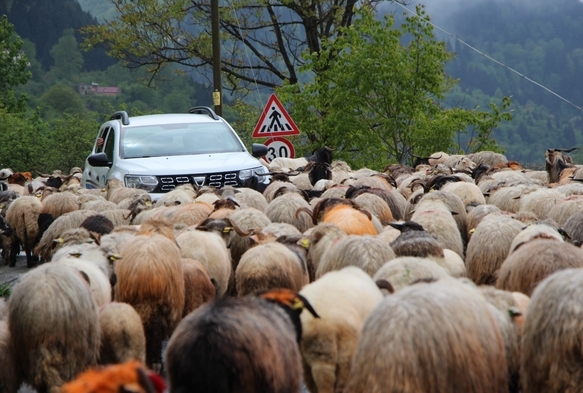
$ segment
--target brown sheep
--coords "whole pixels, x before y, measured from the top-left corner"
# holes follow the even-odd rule
[[[143,324],[139,315],[131,305],[124,303],[116,302],[112,302],[101,306],[99,313],[99,322],[102,334],[101,334],[100,357],[99,363],[103,365],[124,363],[133,360],[137,360],[144,363],[146,355],[146,341]]]
[[[315,275],[316,279],[328,272],[341,269],[347,266],[355,266],[359,267],[372,276],[385,263],[395,258],[396,256],[390,245],[384,242],[379,238],[372,236],[347,235],[341,238],[336,242],[323,254]]]
[[[72,380],[77,374],[89,367],[97,364],[99,352],[100,330],[97,311],[89,290],[88,283],[77,270],[71,267],[53,264],[46,264],[38,267],[24,275],[14,287],[10,297],[8,322],[16,362],[25,382],[41,393],[57,393],[65,382]]]
[[[235,298],[225,298],[203,305],[183,319],[169,341],[165,356],[168,376],[169,392],[233,392],[248,393],[263,392],[296,393],[300,392],[301,368],[301,360],[298,343],[301,338],[301,326],[299,315],[304,307],[315,313],[305,298],[290,291],[277,291],[281,293],[267,292],[257,297]]]
[[[116,262],[115,271],[118,280],[115,289],[115,301],[127,303],[134,307],[142,319],[146,336],[146,361],[149,367],[161,361],[162,341],[171,334],[182,317],[184,305],[184,281],[180,251],[174,242],[160,235],[151,236],[137,236],[122,249],[122,258]]]
[[[538,284],[547,277],[556,272],[563,269],[583,267],[583,254],[580,249],[570,244],[553,239],[536,239],[524,244],[508,256],[500,268],[496,285],[497,288],[509,291],[518,291],[530,296]]]
[[[365,321],[354,356],[348,384],[344,393],[370,393],[393,392],[409,393],[426,392],[462,392],[489,393],[506,391],[508,382],[503,340],[494,321],[489,305],[475,288],[452,279],[444,279],[431,283],[420,283],[409,286],[384,298]]]
[[[215,300],[215,287],[204,266],[199,262],[195,260],[186,258],[182,258],[183,270],[185,285],[185,302],[183,316],[184,317],[196,309],[204,303]]]
[[[331,223],[336,225],[342,229],[349,235],[375,235],[378,233],[372,221],[372,216],[370,212],[362,210],[357,203],[351,200],[336,198],[323,198],[317,203],[312,212],[309,209],[301,208],[296,211],[296,218],[302,213],[308,214],[312,218],[314,226],[321,222],[326,223]]]
[[[283,244],[276,242],[269,242],[251,248],[242,256],[235,273],[235,279],[237,292],[237,296],[242,297],[253,293],[259,290],[273,289],[278,288],[286,288],[297,292],[305,285],[309,283],[309,279],[307,268],[296,254]]]
[[[142,194],[147,194],[147,191],[141,189],[125,187],[121,181],[115,178],[111,178],[107,180],[106,189],[106,199],[116,204],[121,202],[127,198],[132,198],[137,195]]]
[[[581,367],[581,343],[583,339],[583,330],[581,326],[581,305],[583,301],[583,269],[564,269],[550,275],[537,286],[533,293],[523,325],[521,345],[521,370],[522,392],[527,393],[569,393],[580,392],[583,385],[583,371]]]

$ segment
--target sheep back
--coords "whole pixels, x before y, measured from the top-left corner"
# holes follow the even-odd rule
[[[233,391],[244,393],[267,392],[300,393],[301,360],[295,332],[290,319],[280,307],[264,301],[249,299],[224,298],[215,302],[204,304],[184,318],[170,339],[165,355],[169,388],[169,392],[187,392],[202,391],[210,393]]]
[[[97,310],[90,294],[88,284],[77,270],[71,267],[53,264],[44,264],[26,273],[14,287],[9,302],[9,328],[15,355],[15,360],[25,381],[38,391],[55,392],[66,382],[71,380],[80,372],[91,366],[96,365],[99,352],[100,332]]]
[[[369,393],[392,392],[504,392],[507,388],[507,367],[502,339],[493,319],[490,308],[484,298],[472,287],[452,279],[444,279],[429,284],[421,283],[409,286],[383,299],[365,321],[354,356],[348,384],[344,391],[348,393],[365,392]]]
[[[133,360],[137,360],[144,363],[146,355],[146,340],[141,318],[134,308],[127,303],[113,302],[102,306],[99,311],[99,322],[102,332],[100,350],[100,364],[118,364],[127,362]]]

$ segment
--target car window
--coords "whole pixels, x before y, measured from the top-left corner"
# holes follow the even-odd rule
[[[113,128],[110,128],[105,139],[104,147],[109,163],[112,164],[113,162],[114,151],[115,137],[115,133]]]
[[[98,134],[95,144],[95,152],[98,153],[103,152],[105,147],[105,143],[104,143],[107,136],[107,134],[110,128],[108,127],[101,130]]]
[[[124,158],[150,157],[180,155],[187,155],[244,151],[244,148],[229,128],[223,123],[212,122],[214,123],[197,123],[128,127],[123,130],[121,142],[122,154]]]

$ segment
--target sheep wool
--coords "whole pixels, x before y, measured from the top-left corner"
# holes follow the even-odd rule
[[[569,393],[580,392],[583,385],[583,370],[581,366],[581,342],[583,338],[583,333],[581,315],[581,305],[583,301],[583,269],[566,269],[555,273],[543,280],[533,293],[523,325],[521,345],[521,370],[522,392],[527,393]]]
[[[146,355],[146,341],[143,324],[139,315],[133,307],[127,303],[111,302],[100,307],[99,312],[99,322],[102,334],[101,334],[100,357],[99,363],[103,365],[124,363],[128,361],[137,360],[144,363]]]
[[[116,262],[115,271],[118,280],[115,289],[115,300],[129,304],[135,308],[142,320],[146,337],[147,347],[146,361],[149,367],[161,361],[162,341],[171,334],[182,317],[184,302],[184,280],[180,252],[175,243],[160,234],[151,236],[136,236],[122,251],[122,258]]]
[[[0,319],[0,391],[6,393],[17,393],[22,381],[21,377],[17,373],[13,358],[12,344],[10,338],[7,321]]]
[[[193,392],[219,393],[228,392],[251,393],[265,392],[278,393],[300,393],[301,359],[295,330],[288,314],[280,306],[262,299],[246,298],[239,299],[227,297],[216,301],[202,305],[183,319],[169,341],[165,356],[170,393]]]
[[[300,345],[304,367],[304,379],[308,388],[312,392],[329,392],[342,391],[347,382],[350,369],[352,356],[365,319],[383,298],[382,293],[368,274],[359,268],[351,266],[337,271],[327,273],[314,282],[304,287],[300,292],[318,312],[320,319],[308,313],[302,313],[300,317],[302,322],[302,339]]]
[[[99,353],[100,331],[97,311],[89,290],[89,285],[77,270],[69,266],[50,264],[44,264],[26,273],[14,287],[9,302],[9,328],[16,361],[24,381],[40,392],[57,393],[62,385],[90,366],[96,365]]]
[[[196,309],[204,303],[211,301],[215,299],[215,287],[208,274],[204,266],[199,262],[195,260],[186,258],[182,258],[183,269],[185,285],[185,304],[183,313],[183,317],[187,315],[191,312]]]
[[[449,273],[439,265],[430,259],[417,257],[408,256],[406,257],[398,257],[386,263],[374,274],[373,279],[376,283],[379,280],[385,280],[390,283],[395,292],[419,280],[433,281],[438,279],[450,277]]]
[[[443,279],[432,283],[420,283],[409,286],[383,299],[365,321],[354,356],[348,384],[344,392],[348,393],[415,392],[456,393],[501,393],[507,391],[508,376],[503,341],[493,318],[489,305],[476,289],[453,279]]]
[[[569,268],[578,268],[583,267],[583,253],[581,253],[581,249],[571,244],[559,241],[555,239],[547,239],[542,238],[532,240],[522,245],[507,257],[500,268],[496,283],[496,287],[504,290],[521,292],[531,297],[533,291],[540,282],[555,272]]]

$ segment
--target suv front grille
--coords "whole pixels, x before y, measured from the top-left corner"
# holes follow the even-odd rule
[[[226,172],[224,173],[201,174],[170,176],[157,176],[159,183],[155,190],[152,192],[157,193],[163,193],[171,191],[177,186],[184,184],[192,184],[199,187],[206,186],[212,186],[218,189],[224,186],[232,186],[236,187],[240,186],[238,179],[238,172]]]

